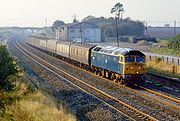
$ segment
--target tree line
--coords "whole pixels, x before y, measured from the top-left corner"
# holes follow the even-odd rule
[[[103,17],[99,17],[91,16],[91,15],[86,17],[81,21],[84,22],[89,22],[94,24],[98,26],[101,30],[101,36],[104,41],[105,38],[112,37],[116,37],[116,27],[115,18],[111,17],[107,18]],[[118,35],[121,36],[143,36],[144,34],[145,27],[143,22],[137,20],[137,21],[132,20],[128,17],[129,18],[122,19],[118,24]],[[52,28],[54,29],[60,26],[65,24],[66,23],[60,20],[58,20],[54,22]]]

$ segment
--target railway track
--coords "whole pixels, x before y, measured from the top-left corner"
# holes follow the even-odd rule
[[[36,49],[31,48],[31,51],[33,50],[34,51],[33,53],[36,52],[36,55],[38,55],[39,57],[44,58],[45,61],[45,55],[47,56],[46,58],[49,58],[50,59],[50,61],[53,65],[55,65],[56,67],[59,67],[59,65],[62,65],[60,63],[59,64],[56,64],[57,62],[66,63],[65,65],[66,65],[65,68],[67,68],[66,66],[68,65],[68,66],[71,66],[71,68],[74,68],[75,70],[78,71],[78,70],[84,71],[84,73],[85,75],[89,75],[90,76],[90,75],[93,75],[95,79],[97,77],[97,78],[102,78],[90,72],[87,71],[79,68],[75,66],[74,66],[72,64],[69,64],[66,62],[60,60],[62,60],[56,59],[53,57],[51,56],[48,57],[48,55],[47,54],[45,54],[39,51],[38,51]],[[154,106],[153,107],[151,107],[152,109],[151,109],[147,107],[149,105],[149,106],[152,106],[152,104],[151,104],[153,102],[153,103],[155,102],[156,103],[157,102],[162,103],[156,100],[155,101],[150,101],[151,103],[147,102],[144,99],[140,101],[140,100],[139,101],[137,100],[137,101],[135,101],[136,99],[134,99],[135,102],[134,103],[137,103],[135,106],[134,104],[130,103],[130,105],[132,105],[133,107],[136,107],[137,109],[141,109],[141,111],[146,112],[147,114],[150,114],[150,115],[153,114],[153,117],[159,117],[158,115],[160,114],[157,114],[157,112],[156,111],[154,112],[154,110],[156,109],[157,111],[160,107],[158,106],[159,108],[156,108]],[[114,97],[117,97],[119,99],[119,98],[121,99],[118,95],[115,95],[109,92],[111,92],[111,88],[107,87],[107,85],[105,84],[112,83],[112,87],[114,84],[116,85],[116,84],[104,78],[101,79],[105,81],[108,81],[108,83],[105,82],[103,83],[103,88],[100,88],[102,90],[104,91],[104,88],[109,88],[105,90],[108,90],[108,91],[105,91],[107,93],[114,96]],[[170,117],[167,115],[167,113],[170,113],[170,112],[167,111],[170,110],[167,108],[164,109],[163,107],[162,109],[159,110],[163,110],[164,113],[166,113],[166,115],[163,114],[161,114],[162,116],[160,116],[161,118],[158,118],[158,120],[169,120],[169,119],[171,116]],[[120,90],[124,90],[126,92],[125,90],[127,90],[128,91],[129,90],[129,93],[130,91],[132,92],[132,91],[126,88],[127,87],[119,86],[119,85],[115,87],[118,87],[118,90],[117,89],[113,89],[113,90],[117,90],[119,92],[120,91],[120,93],[119,94],[122,95],[121,97],[123,97],[123,94],[122,93],[125,93],[120,91]],[[174,120],[177,120],[180,119],[177,117],[177,118],[174,118],[174,116],[178,116],[178,114],[177,115],[174,115],[174,112],[171,113],[173,115],[172,120],[174,121]],[[146,107],[147,107],[146,109],[148,109],[148,110],[142,110],[142,108],[144,108],[144,106],[140,106],[142,104],[143,105],[145,104],[145,105],[147,105]],[[132,94],[129,94],[126,97],[132,97],[134,94],[133,95]],[[93,84],[93,83],[91,85],[93,85],[96,86],[96,89],[98,87],[99,90],[99,87],[97,86],[98,84]],[[87,81],[87,83],[91,83],[93,80],[90,81]],[[95,83],[99,83],[101,86],[102,84],[99,83],[99,82],[95,82]],[[74,74],[74,72],[70,72],[71,74]],[[149,99],[153,99],[153,98],[148,98],[148,101]],[[160,111],[158,113],[162,113],[162,111]],[[85,78],[80,75],[80,77]],[[129,101],[125,101],[127,103],[128,102],[129,103]],[[139,102],[142,102],[142,103],[138,104]],[[86,81],[83,79],[83,81]],[[137,94],[137,95],[140,95],[140,94]],[[135,96],[135,97],[138,97],[138,96]],[[166,106],[167,107],[168,106],[169,107],[169,105]],[[30,48],[28,45],[27,47],[29,47]],[[132,99],[130,98],[131,101]],[[39,54],[37,54],[38,52]],[[142,97],[143,95],[141,95]],[[156,112],[156,114],[154,114]],[[167,118],[168,116],[169,118]],[[79,72],[82,73],[82,72]],[[123,99],[124,102],[124,99]],[[155,109],[152,108],[155,108]],[[55,60],[57,60],[55,61]],[[56,61],[58,61],[56,62]],[[60,68],[62,68],[60,67]],[[70,68],[68,67],[68,68]],[[73,70],[71,69],[71,70]],[[68,71],[66,70],[66,71]],[[125,88],[123,89],[123,88]],[[119,89],[121,89],[119,90]],[[147,105],[147,104],[149,104]],[[155,105],[153,104],[153,105]],[[148,110],[150,110],[148,111]],[[151,111],[153,111],[151,112]],[[36,50],[36,51],[35,51]],[[51,58],[51,59],[50,59]],[[52,62],[51,61],[52,61]],[[64,64],[63,65],[64,65]],[[69,73],[69,72],[68,72]],[[85,73],[86,73],[86,74]],[[87,74],[88,73],[88,74]],[[79,77],[78,77],[79,78]],[[99,80],[100,81],[100,80]],[[106,85],[106,86],[105,85]],[[109,85],[110,86],[110,85]],[[114,87],[113,87],[114,88]],[[110,89],[110,90],[109,89]],[[114,91],[113,91],[114,92]],[[134,93],[134,92],[133,92]],[[132,96],[131,95],[132,95]],[[144,100],[144,101],[143,100]],[[143,104],[144,103],[144,104]],[[139,106],[138,106],[139,105]],[[165,112],[164,111],[165,111]],[[166,118],[165,117],[166,117]],[[167,118],[167,119],[166,119]]]
[[[99,99],[103,100],[104,102],[112,108],[117,110],[118,112],[122,113],[127,116],[131,118],[133,120],[152,120],[152,121],[156,120],[156,119],[146,114],[141,111],[140,111],[125,103],[110,95],[88,84],[81,80],[58,68],[50,64],[38,57],[30,53],[19,45],[16,45],[17,48],[27,56],[30,58],[33,58],[39,64],[45,68],[52,72],[58,76],[60,76],[59,72],[60,73],[67,76],[67,74],[69,79],[65,79],[70,83],[87,93],[91,95],[93,95]],[[74,81],[70,81],[68,80],[72,80]],[[80,85],[82,86],[77,86]]]
[[[149,78],[148,83],[149,81],[149,84],[155,85],[159,85],[160,87],[164,87],[177,92],[180,92],[180,79],[178,78],[173,78],[164,76],[151,73],[147,73],[147,74]]]
[[[173,108],[174,109],[178,110],[179,112],[180,110],[180,100],[170,97],[161,93],[157,92],[154,91],[141,86],[137,87],[136,88],[136,89],[129,88],[127,87],[128,89],[138,94],[146,97],[157,101],[163,104]]]

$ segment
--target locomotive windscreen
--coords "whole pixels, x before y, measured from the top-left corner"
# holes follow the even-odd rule
[[[143,53],[137,50],[132,50],[127,53],[124,55],[134,55],[145,56]]]

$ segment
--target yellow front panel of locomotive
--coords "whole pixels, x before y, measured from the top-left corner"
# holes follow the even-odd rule
[[[124,63],[125,67],[124,65],[124,74],[146,74],[146,64],[144,63],[130,62],[128,63]]]

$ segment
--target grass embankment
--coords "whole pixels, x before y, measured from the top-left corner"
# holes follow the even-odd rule
[[[170,49],[166,47],[159,48],[155,47],[151,48],[147,51],[154,53],[167,55],[176,56],[180,57],[180,52],[178,51],[173,50],[175,49]]]
[[[180,44],[176,42],[175,41],[173,45],[172,42],[174,41],[168,40],[159,40],[159,43],[158,41],[157,46],[152,47],[147,50],[150,52],[160,54],[168,55],[175,56],[179,56],[180,58],[180,53],[179,49],[175,48],[174,49],[174,44],[177,45],[179,45],[180,47]]]
[[[40,90],[37,87],[30,83],[30,82],[26,77],[25,79],[24,73],[22,69],[16,61],[16,60],[9,55],[5,47],[0,46],[0,121],[76,121],[76,119],[74,115],[61,103],[52,96],[47,93]]]
[[[13,92],[0,92],[0,102],[2,106],[1,108],[0,115],[0,120],[3,121],[11,121],[9,120],[18,121],[76,121],[76,119],[74,115],[69,112],[66,108],[50,95],[46,93],[43,93],[39,90],[27,86],[26,84],[22,83],[20,84],[19,85],[19,89]]]
[[[162,59],[158,58],[152,61],[147,62],[147,72],[148,72],[164,76],[176,78],[180,78],[180,66],[179,66],[172,64],[168,64],[160,60]]]

